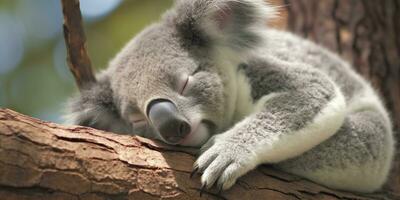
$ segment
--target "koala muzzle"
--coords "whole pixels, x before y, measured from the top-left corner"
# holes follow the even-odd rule
[[[185,138],[191,131],[191,126],[187,121],[178,111],[175,105],[171,102],[167,100],[155,100],[149,104],[148,111],[148,116],[151,122],[155,128],[160,134],[163,139],[168,143],[173,144],[177,144]]]

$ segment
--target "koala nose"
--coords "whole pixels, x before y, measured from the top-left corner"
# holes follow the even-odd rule
[[[191,129],[190,125],[185,119],[177,110],[176,106],[171,102],[167,100],[155,100],[149,104],[148,111],[148,116],[150,120],[165,141],[172,144],[177,144],[183,139],[190,133]]]

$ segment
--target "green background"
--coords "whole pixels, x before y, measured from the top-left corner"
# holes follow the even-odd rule
[[[65,61],[66,53],[62,31],[62,15],[60,1],[56,0],[0,0],[0,107],[12,109],[22,113],[42,119],[57,122],[62,122],[62,114],[66,100],[77,91],[75,83]],[[81,0],[81,8],[83,16],[89,54],[96,72],[103,69],[118,51],[136,34],[146,26],[158,20],[163,12],[172,5],[172,0]]]

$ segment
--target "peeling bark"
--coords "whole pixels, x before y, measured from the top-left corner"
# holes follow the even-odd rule
[[[278,171],[266,166],[261,166],[239,179],[238,183],[231,189],[220,194],[216,190],[206,191],[201,198],[198,193],[201,187],[198,175],[192,179],[189,177],[195,157],[195,150],[190,148],[180,148],[159,143],[141,137],[115,134],[79,126],[64,126],[31,118],[7,109],[0,109],[0,196],[2,200],[30,199],[29,200],[44,199],[161,199],[276,199],[394,199],[395,195],[383,194],[376,194],[365,196],[332,190],[318,185],[301,178]]]

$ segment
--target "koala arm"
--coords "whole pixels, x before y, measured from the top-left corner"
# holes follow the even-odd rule
[[[227,189],[235,183],[236,179],[262,163],[276,163],[299,155],[321,143],[334,134],[340,127],[344,120],[345,114],[345,100],[337,86],[323,73],[304,64],[293,64],[274,59],[270,59],[249,63],[250,67],[257,67],[262,71],[256,72],[262,75],[262,82],[256,82],[262,88],[264,96],[257,101],[254,113],[248,116],[224,133],[213,137],[202,149],[203,153],[198,159],[195,164],[196,169],[203,171],[202,183],[210,188],[218,178],[218,185],[223,189]]]
[[[319,144],[327,139],[335,133],[343,122],[344,118],[344,100],[339,91],[334,91],[332,98],[324,102],[312,95],[324,95],[305,91],[293,91],[282,93],[272,94],[266,97],[267,101],[261,103],[265,106],[262,110],[248,117],[235,126],[233,129],[228,131],[225,137],[230,137],[235,140],[244,142],[252,148],[256,156],[259,163],[276,163],[299,155]]]

